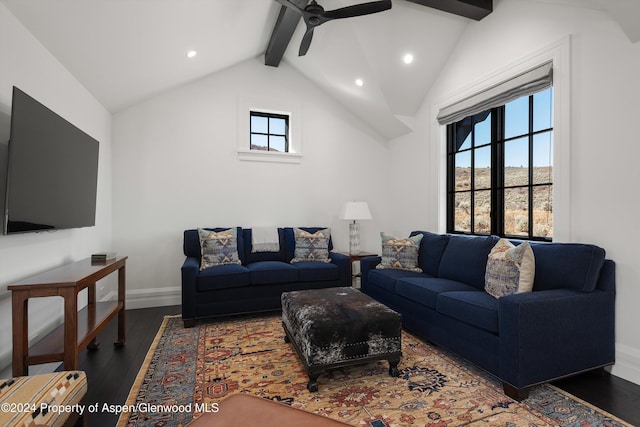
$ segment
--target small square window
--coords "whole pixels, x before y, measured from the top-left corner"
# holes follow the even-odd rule
[[[279,114],[256,111],[250,111],[250,150],[272,151],[285,153],[289,152],[289,116],[284,114]]]

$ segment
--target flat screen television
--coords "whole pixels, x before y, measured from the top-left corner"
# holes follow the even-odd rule
[[[99,142],[15,86],[13,91],[4,216],[4,233],[8,234],[95,226],[98,166]]]

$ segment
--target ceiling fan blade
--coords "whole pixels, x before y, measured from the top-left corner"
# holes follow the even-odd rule
[[[308,25],[307,30],[302,39],[301,44],[299,50],[299,56],[303,56],[306,55],[307,51],[308,51],[313,37],[313,32],[314,28],[313,26],[309,26]]]
[[[382,0],[359,4],[324,12],[323,16],[326,20],[347,18],[371,14],[391,9],[392,5],[391,0]]]
[[[303,15],[304,9],[301,8],[296,5],[289,0],[274,0],[279,3],[283,6],[287,7],[302,15]]]

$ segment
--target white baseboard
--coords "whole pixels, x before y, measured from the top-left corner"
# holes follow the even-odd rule
[[[128,290],[126,294],[126,309],[134,309],[156,307],[162,306],[177,305],[181,305],[181,287],[177,286],[168,288],[167,287],[138,290]]]
[[[611,373],[616,376],[640,385],[640,350],[621,344],[616,344],[616,362],[611,369]]]

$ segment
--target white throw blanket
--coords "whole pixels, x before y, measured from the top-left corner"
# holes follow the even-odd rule
[[[252,253],[259,252],[278,252],[280,249],[278,231],[277,227],[252,227]]]

